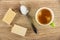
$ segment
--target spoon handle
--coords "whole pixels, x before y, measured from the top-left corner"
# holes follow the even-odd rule
[[[33,30],[37,35],[37,30],[33,23],[31,23]]]
[[[37,29],[33,23],[33,21],[30,15],[27,15],[27,16],[29,19],[30,20],[33,31],[37,34]]]

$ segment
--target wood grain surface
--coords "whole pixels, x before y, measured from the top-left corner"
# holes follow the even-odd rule
[[[60,0],[0,0],[0,40],[60,40]],[[56,24],[55,28],[51,28],[51,26],[49,25],[45,26],[41,26],[37,24],[34,18],[36,12],[38,8],[42,8],[40,7],[47,7],[51,8],[54,12],[54,17],[55,15],[54,20],[55,25]],[[29,15],[33,18],[35,27],[38,29],[38,33],[36,34],[34,33],[31,26],[28,18],[27,17],[27,16],[22,15],[20,11],[19,12],[19,7],[22,3],[23,4],[30,8],[30,10]],[[3,22],[2,19],[9,8],[12,8],[14,12],[15,11],[17,14],[12,23],[10,24],[12,25],[9,25]],[[13,33],[11,33],[11,28],[12,28],[14,24],[19,24],[17,25],[23,26],[27,28],[28,28],[27,32],[25,36],[26,37],[23,37]]]

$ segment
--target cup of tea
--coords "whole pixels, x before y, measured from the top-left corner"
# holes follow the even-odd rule
[[[53,21],[54,21],[54,14],[53,10],[47,7],[41,7],[43,8],[39,8],[36,13],[35,15],[35,19],[38,24],[43,26],[47,25],[51,25],[53,28],[55,25]]]

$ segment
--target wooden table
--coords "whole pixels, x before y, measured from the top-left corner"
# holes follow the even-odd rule
[[[0,0],[0,40],[60,40],[60,0],[46,0],[44,1],[44,0],[41,0],[40,1],[39,0],[37,1],[37,0],[25,0],[23,1],[23,0]],[[41,8],[41,7],[48,7],[51,8],[54,11],[55,19],[54,19],[54,22],[55,22],[56,26],[55,26],[56,28],[51,28],[51,26],[50,25],[47,25],[47,26],[41,26],[37,24],[34,20],[34,24],[38,30],[38,33],[36,34],[33,31],[31,26],[29,20],[28,20],[27,16],[21,15],[21,13],[19,12],[19,6],[21,5],[21,2],[23,4],[30,8],[30,12],[29,12],[29,15],[31,15],[32,18],[34,19],[34,16],[38,8]],[[16,16],[11,24],[11,25],[9,25],[3,22],[2,19],[9,8],[11,8],[18,14]],[[23,37],[16,34],[11,33],[11,28],[13,27],[14,24],[18,24],[18,25],[26,27],[26,28],[28,28],[27,33],[26,34],[25,37]],[[23,2],[23,3],[22,2]]]

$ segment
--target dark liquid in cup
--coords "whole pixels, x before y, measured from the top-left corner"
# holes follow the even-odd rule
[[[47,24],[51,21],[52,17],[51,12],[47,9],[43,9],[39,12],[38,13],[38,21],[42,24]]]

